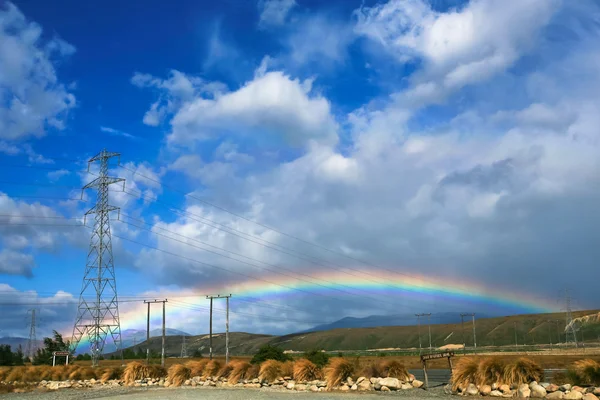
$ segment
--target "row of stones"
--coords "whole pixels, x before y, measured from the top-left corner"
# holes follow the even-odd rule
[[[600,388],[589,387],[585,388],[568,384],[560,386],[548,383],[538,383],[534,381],[529,384],[523,384],[510,386],[505,384],[503,385],[498,384],[477,386],[473,384],[469,384],[466,388],[459,389],[455,394],[474,396],[485,396],[511,398],[515,396],[522,399],[529,398],[536,398],[554,400],[597,400],[600,393]],[[445,391],[452,391],[449,385]]]

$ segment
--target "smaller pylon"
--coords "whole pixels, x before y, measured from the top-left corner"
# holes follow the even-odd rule
[[[36,326],[36,310],[34,309],[29,310],[31,313],[30,331],[26,351],[26,355],[31,362],[33,360],[35,353],[37,349]]]
[[[188,357],[187,352],[186,337],[184,334],[182,337],[182,341],[181,358],[186,358]]]

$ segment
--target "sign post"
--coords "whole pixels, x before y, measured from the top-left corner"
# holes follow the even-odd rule
[[[452,368],[453,368],[451,359],[454,355],[454,352],[443,352],[441,353],[437,353],[421,355],[421,360],[423,367],[425,382],[425,389],[428,389],[429,385],[428,384],[427,365],[427,361],[437,359],[448,358],[449,367],[452,373]]]
[[[70,352],[68,351],[56,351],[52,353],[53,357],[53,364],[51,365],[55,366],[56,362],[56,358],[57,356],[62,357],[60,356],[66,357],[66,364],[64,365],[68,365],[69,364],[69,360]]]

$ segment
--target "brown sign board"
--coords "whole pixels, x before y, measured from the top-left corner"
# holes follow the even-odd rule
[[[445,352],[441,353],[438,353],[421,355],[421,361],[425,361],[435,359],[447,358],[452,357],[454,356],[454,352]]]
[[[53,352],[53,355],[56,356],[69,356],[70,354],[70,352],[68,351],[57,351]]]

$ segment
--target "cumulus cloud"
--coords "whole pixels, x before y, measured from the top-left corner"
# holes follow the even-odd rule
[[[258,0],[258,9],[260,13],[259,22],[259,27],[265,28],[271,26],[279,26],[283,25],[289,13],[297,4],[295,0]]]
[[[312,141],[321,141],[332,143],[337,141],[337,125],[332,115],[329,101],[321,95],[313,92],[313,81],[309,79],[304,80],[294,79],[280,71],[272,71],[268,72],[264,70],[236,91],[222,92],[222,85],[214,83],[206,83],[198,78],[190,78],[183,76],[177,78],[189,84],[184,91],[172,83],[175,76],[166,81],[138,74],[133,79],[134,84],[144,87],[151,86],[163,89],[164,96],[169,99],[163,109],[174,114],[170,122],[173,130],[168,137],[169,143],[176,145],[191,144],[224,133],[231,134],[237,132],[248,135],[263,133],[277,136],[294,145],[300,145]],[[155,109],[153,104],[150,113]]]
[[[503,1],[490,1],[472,0],[464,8],[442,12],[434,11],[428,3],[422,0],[391,0],[385,3],[359,9],[354,13],[357,19],[356,32],[374,40],[402,63],[422,60],[425,68],[413,77],[413,86],[403,95],[409,103],[427,104],[441,101],[450,93],[463,87],[486,80],[510,67],[528,50],[535,44],[540,32],[549,22],[560,4],[560,0],[533,0],[521,1],[508,9]]]
[[[58,38],[44,42],[41,38],[42,28],[34,22],[29,22],[14,4],[7,2],[0,10],[0,57],[3,61],[0,67],[0,95],[4,100],[0,109],[0,139],[13,141],[33,137],[39,137],[45,135],[48,129],[64,130],[67,113],[76,105],[75,98],[57,78],[53,60],[66,58],[76,50],[73,46]]]

